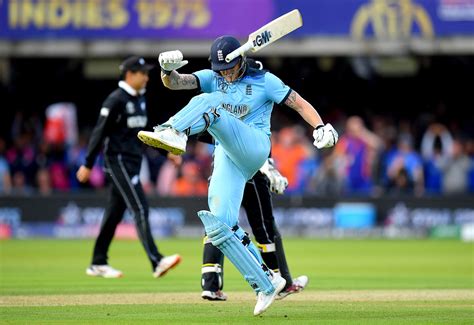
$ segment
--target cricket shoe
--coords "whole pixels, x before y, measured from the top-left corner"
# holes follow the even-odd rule
[[[217,291],[212,291],[204,290],[201,295],[202,298],[207,300],[214,301],[226,301],[227,299],[227,295],[223,292],[219,290]]]
[[[281,291],[285,287],[286,281],[279,273],[273,273],[272,286],[273,284],[274,290],[272,293],[268,294],[262,293],[264,292],[259,292],[257,296],[257,303],[254,310],[254,315],[256,316],[262,314],[272,304],[276,297]]]
[[[276,300],[280,300],[288,296],[288,295],[301,292],[306,286],[307,285],[309,280],[307,276],[305,274],[294,279],[292,285],[291,285],[287,288],[283,290],[277,295]]]
[[[176,155],[182,155],[186,150],[187,137],[185,133],[177,131],[170,127],[156,126],[153,132],[147,131],[139,131],[137,136],[140,140],[146,144],[155,148],[160,148],[172,153]]]
[[[86,270],[86,274],[90,276],[109,278],[118,278],[123,277],[123,273],[119,270],[115,269],[109,265],[90,265]]]
[[[174,254],[174,255],[163,257],[156,267],[154,272],[153,275],[156,279],[157,278],[164,276],[169,270],[173,268],[181,262],[181,256],[177,254]]]

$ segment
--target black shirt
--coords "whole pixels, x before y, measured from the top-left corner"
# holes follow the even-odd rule
[[[138,93],[126,83],[123,81],[119,81],[119,88],[112,92],[105,100],[102,106],[97,123],[92,133],[88,148],[85,164],[86,167],[92,168],[103,143],[104,143],[104,154],[110,156],[121,154],[124,158],[137,159],[141,159],[142,155],[142,144],[137,137],[137,133],[145,127],[147,123],[146,106],[145,98],[142,93]]]

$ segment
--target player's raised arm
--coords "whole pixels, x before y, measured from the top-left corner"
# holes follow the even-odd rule
[[[313,136],[315,140],[314,144],[318,149],[330,147],[334,146],[338,140],[338,134],[337,132],[330,123],[324,124],[320,116],[314,107],[307,101],[303,98],[295,91],[291,89],[291,91],[284,103],[289,107],[293,109],[299,113],[305,121],[309,124],[314,128]]]
[[[164,85],[168,88],[173,90],[188,89],[194,89],[198,88],[198,84],[197,80],[195,76],[191,74],[179,74],[176,70],[182,67],[188,63],[188,61],[183,59],[183,54],[178,50],[173,51],[169,51],[160,53],[158,60],[160,65],[161,71],[161,78]]]

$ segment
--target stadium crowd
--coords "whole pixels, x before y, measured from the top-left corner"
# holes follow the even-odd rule
[[[467,130],[459,128],[459,123],[441,124],[434,115],[421,117],[423,126],[408,119],[396,120],[388,115],[356,116],[333,115],[331,122],[340,133],[340,141],[334,149],[317,151],[310,141],[309,130],[298,124],[290,123],[282,114],[281,110],[275,109],[272,139],[272,155],[278,169],[288,178],[289,185],[285,195],[349,196],[360,195],[369,196],[392,195],[446,195],[474,193],[474,140]],[[38,115],[17,113],[8,136],[0,139],[0,195],[28,195],[34,193],[49,195],[56,192],[75,191],[89,189],[101,190],[105,188],[105,177],[102,168],[103,162],[100,158],[94,167],[89,185],[79,184],[75,178],[75,173],[84,160],[89,134],[87,130],[79,132],[72,143],[50,123],[44,122]],[[204,196],[207,192],[207,179],[210,174],[213,146],[199,142],[190,142],[181,167],[177,168],[157,151],[151,148],[146,149],[140,176],[146,193],[163,196]]]

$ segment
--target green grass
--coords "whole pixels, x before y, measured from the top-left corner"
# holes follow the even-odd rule
[[[252,317],[254,301],[232,301],[232,292],[251,292],[248,286],[230,263],[226,260],[225,291],[229,293],[231,300],[224,303],[204,303],[199,300],[202,247],[200,239],[158,240],[159,249],[165,254],[180,253],[183,257],[183,263],[161,279],[152,279],[150,266],[138,241],[113,241],[110,254],[110,264],[124,271],[125,277],[121,279],[89,278],[83,273],[89,262],[93,244],[91,240],[39,240],[13,240],[0,242],[0,323],[42,323],[84,323],[153,323],[157,324],[182,323],[274,323],[387,324],[472,324],[474,320],[474,299],[439,299],[401,300],[394,299],[371,301],[324,300],[304,299],[305,294],[309,297],[319,293],[346,290],[412,290],[474,289],[473,245],[458,241],[408,240],[327,240],[285,239],[285,247],[293,276],[307,274],[310,278],[310,285],[296,300],[291,297],[279,302],[261,317]],[[9,306],[8,301],[12,296],[36,296],[92,294],[168,293],[194,293],[188,302],[173,304],[123,304],[107,305],[103,304],[54,306]]]

